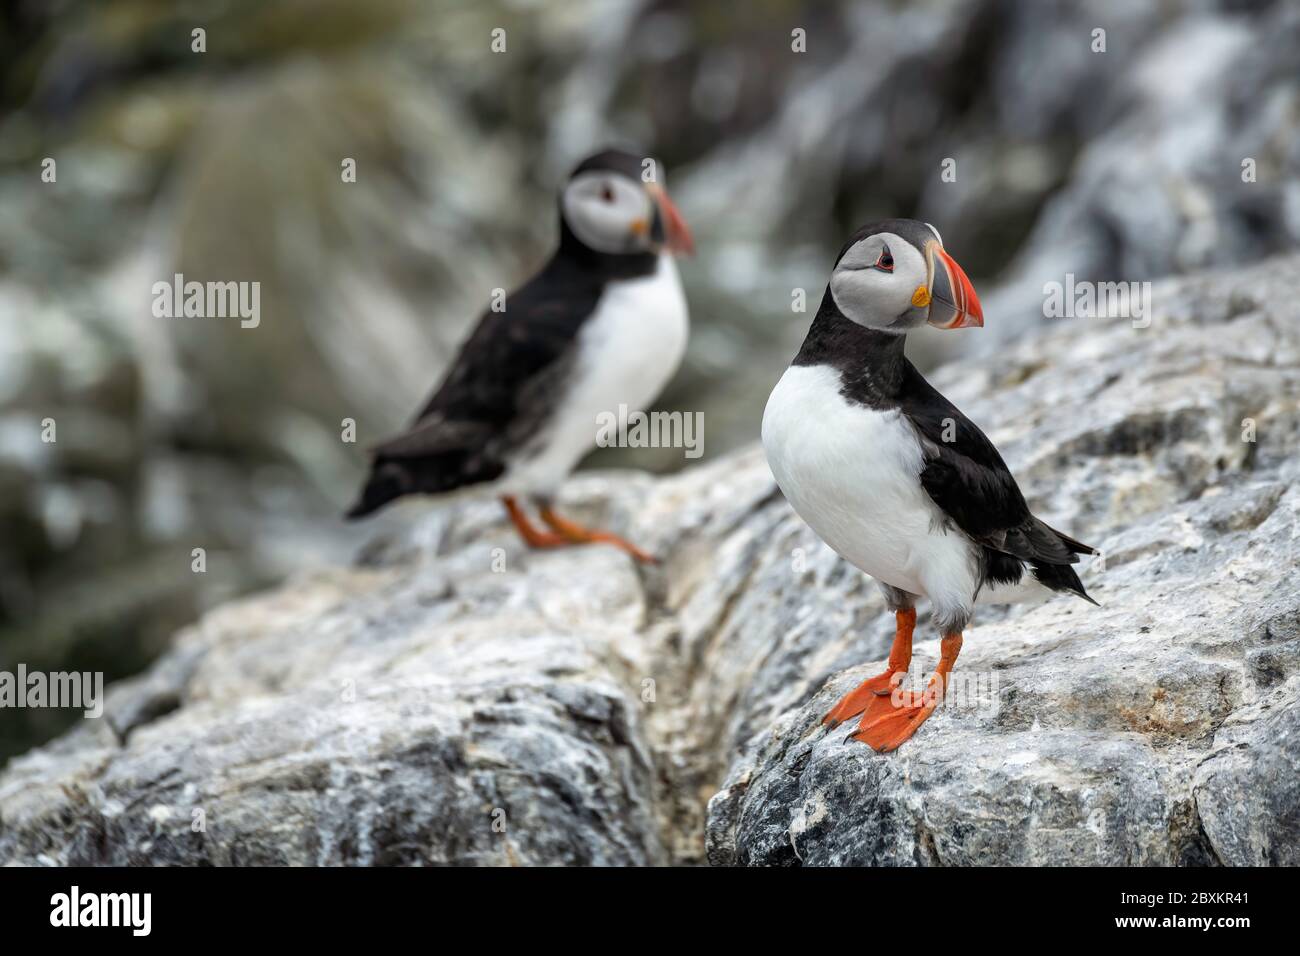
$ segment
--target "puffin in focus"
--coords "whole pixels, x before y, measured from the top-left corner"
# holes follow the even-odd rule
[[[945,329],[984,325],[981,306],[968,277],[946,251],[936,229],[915,220],[891,219],[864,226],[844,245],[803,345],[769,397],[762,423],[762,442],[773,476],[796,513],[839,555],[877,580],[896,619],[896,634],[885,671],[845,695],[823,719],[830,726],[862,715],[852,737],[884,753],[910,738],[943,697],[976,603],[1008,603],[1068,592],[1093,603],[1071,565],[1096,550],[1036,519],[999,453],[983,432],[926,380],[904,355],[907,332],[927,324]],[[910,666],[916,597],[928,597],[941,638],[941,655],[934,675],[921,693],[895,692]]]
[[[642,410],[657,397],[682,362],[688,335],[688,311],[673,256],[694,251],[689,227],[659,184],[643,181],[641,158],[620,150],[605,150],[587,158],[574,169],[559,197],[559,245],[534,278],[506,297],[504,311],[486,311],[427,404],[405,432],[373,448],[370,475],[348,518],[364,517],[405,494],[442,494],[474,485],[499,495],[515,528],[530,547],[547,548],[590,542],[609,542],[644,563],[655,559],[618,535],[585,527],[556,513],[552,501],[558,487],[596,443],[598,414],[620,409]],[[534,502],[546,529],[533,525],[520,500]]]

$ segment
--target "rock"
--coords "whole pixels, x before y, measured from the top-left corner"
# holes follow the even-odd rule
[[[1210,267],[1230,247],[1234,262],[1250,262],[1295,243],[1300,225],[1294,213],[1297,189],[1291,170],[1299,155],[1293,145],[1300,92],[1294,77],[1300,68],[1300,9],[1293,4],[1263,5],[1249,16],[1202,12],[1188,6],[1156,27],[1171,9],[1143,2],[1110,11],[1129,20],[1123,27],[1106,17],[1111,46],[1105,54],[1082,54],[1091,69],[1074,79],[1083,87],[1108,86],[1105,103],[1078,96],[1069,99],[1081,114],[1074,129],[1085,136],[1067,183],[1046,201],[1039,218],[999,282],[982,300],[996,314],[1019,317],[986,336],[985,347],[997,348],[1040,320],[1043,281],[1061,281],[1067,273],[1092,279],[1147,277]],[[1061,42],[1038,44],[1032,15],[1021,24],[1014,41],[1018,54],[1006,58],[1019,69],[1039,56],[1051,60],[1048,90],[1059,94],[1069,72],[1058,69]],[[1055,10],[1035,4],[1036,16],[1055,20],[1053,29],[1091,33],[1097,13],[1064,3]],[[946,221],[955,204],[977,202],[970,194],[932,188],[934,222]],[[1126,59],[1126,68],[1115,72],[1114,57]],[[1290,236],[1278,246],[1264,236]],[[979,219],[964,216],[959,220],[978,228]]]
[[[982,610],[968,633],[953,685],[967,689],[896,753],[882,756],[819,724],[834,698],[881,666],[893,628],[874,585],[820,544],[782,500],[756,447],[659,479],[631,473],[585,473],[566,488],[565,503],[578,517],[624,530],[665,559],[648,570],[603,547],[524,552],[492,501],[405,505],[363,551],[358,567],[303,574],[278,590],[218,608],[184,632],[151,671],[111,688],[104,713],[0,773],[0,861],[23,863],[265,863],[648,864],[707,860],[716,864],[1295,864],[1300,861],[1300,488],[1300,256],[1157,284],[1149,328],[1121,318],[1061,321],[996,358],[944,368],[934,380],[997,441],[1036,511],[1105,552],[1082,576],[1102,608],[1064,597],[1033,607]],[[932,665],[938,651],[922,605],[916,666]]]
[[[114,863],[310,864],[501,863],[645,864],[664,859],[648,796],[653,771],[637,711],[625,700],[612,634],[638,622],[640,597],[631,569],[612,574],[597,552],[574,552],[542,572],[595,582],[572,601],[553,601],[556,588],[525,594],[530,575],[492,575],[485,547],[440,566],[329,574],[211,614],[145,679],[118,686],[110,697],[108,722],[78,736],[64,773],[51,773],[49,754],[18,761],[5,789],[5,842],[29,827],[48,827],[51,808],[79,808],[57,836],[24,845],[37,861]]]

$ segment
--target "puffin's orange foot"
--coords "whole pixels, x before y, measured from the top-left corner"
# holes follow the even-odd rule
[[[911,607],[898,609],[896,613],[896,632],[885,672],[869,679],[841,699],[823,719],[822,723],[833,726],[860,714],[872,707],[878,706],[881,700],[888,704],[892,693],[895,674],[906,673],[910,663],[912,650],[912,636],[916,621],[916,609]]]
[[[962,640],[960,633],[948,633],[941,640],[941,656],[934,675],[922,692],[899,689],[887,697],[878,697],[871,701],[851,739],[865,743],[880,753],[892,751],[911,738],[921,724],[925,722],[943,699],[949,675],[960,651]]]
[[[933,712],[936,706],[932,702],[914,706],[875,705],[868,710],[851,738],[864,743],[881,753],[892,751],[908,740]]]
[[[887,671],[865,681],[843,697],[824,717],[822,723],[833,726],[857,716],[883,701],[889,704],[892,688],[891,681],[895,672]]]
[[[556,513],[549,505],[540,509],[543,520],[564,539],[573,544],[594,543],[606,543],[619,548],[639,562],[647,564],[658,564],[658,559],[625,539],[611,532],[589,529]]]
[[[513,524],[521,537],[529,547],[543,549],[563,547],[572,543],[568,538],[560,534],[543,531],[533,525],[514,497],[505,495],[502,501]]]

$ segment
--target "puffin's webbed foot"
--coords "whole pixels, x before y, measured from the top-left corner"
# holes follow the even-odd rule
[[[619,548],[641,563],[653,564],[658,562],[656,558],[625,539],[610,532],[587,528],[560,515],[548,503],[541,508],[540,514],[544,522],[563,538],[572,544],[593,543],[607,543]]]
[[[865,743],[881,753],[892,751],[909,739],[934,711],[943,698],[946,690],[947,677],[960,651],[962,639],[960,634],[948,634],[941,641],[941,657],[935,673],[923,691],[917,692],[900,689],[888,696],[877,697],[868,707],[851,739]]]
[[[540,510],[541,518],[552,530],[546,532],[533,525],[514,497],[505,495],[502,500],[511,520],[523,540],[532,548],[553,548],[588,543],[607,543],[619,548],[641,563],[658,563],[656,558],[622,538],[611,533],[586,528],[557,514],[549,504],[544,504]]]
[[[568,539],[558,534],[542,530],[534,526],[513,496],[503,496],[502,500],[512,523],[525,543],[533,548],[552,548],[566,546],[571,543]]]
[[[921,703],[909,704],[894,704],[890,697],[878,698],[884,703],[876,703],[866,711],[851,739],[865,743],[880,753],[892,751],[909,739],[933,712],[943,691],[935,688],[935,678],[931,683],[923,692],[900,691],[903,700],[919,699]]]
[[[912,636],[916,620],[915,608],[905,608],[896,611],[896,633],[887,668],[884,672],[865,681],[841,699],[823,719],[823,723],[832,726],[863,713],[883,699],[888,703],[893,687],[893,678],[896,673],[905,673],[910,664]]]
[[[891,670],[887,671],[868,679],[844,696],[840,700],[824,717],[822,723],[833,726],[862,714],[880,700],[888,701],[892,691],[892,681],[896,672]]]

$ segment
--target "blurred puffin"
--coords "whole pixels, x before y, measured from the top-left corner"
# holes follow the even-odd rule
[[[584,160],[572,173],[559,197],[560,245],[541,271],[506,299],[504,311],[486,311],[436,391],[407,431],[374,448],[369,479],[347,518],[363,517],[402,495],[443,493],[473,485],[488,487],[501,498],[511,520],[528,546],[546,548],[589,542],[608,542],[644,562],[654,558],[617,535],[584,527],[555,513],[552,494],[597,441],[597,415],[625,406],[636,411],[653,401],[680,365],[688,335],[687,307],[672,255],[693,252],[692,236],[679,212],[659,185],[642,181],[642,158],[608,149]],[[546,529],[535,527],[519,503],[526,498],[537,504]]]
[[[823,720],[832,725],[862,715],[853,737],[882,752],[898,748],[930,715],[942,697],[975,603],[1006,603],[1068,591],[1092,602],[1071,565],[1095,549],[1053,529],[1031,514],[1014,479],[987,436],[919,374],[903,353],[907,331],[929,324],[944,329],[984,325],[980,304],[968,277],[944,249],[937,230],[921,222],[895,218],[861,228],[840,252],[821,304],[800,351],[769,397],[762,424],[762,441],[773,475],[792,507],[833,550],[879,582],[898,626],[886,670],[845,695]],[[916,597],[929,597],[942,642],[937,670],[923,693],[895,692],[910,665]]]

